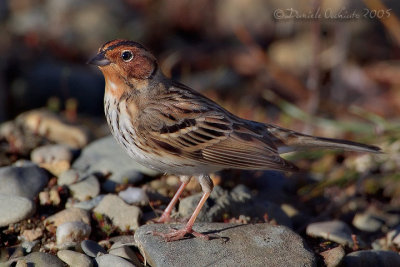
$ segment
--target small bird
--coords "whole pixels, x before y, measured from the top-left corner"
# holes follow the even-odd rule
[[[187,224],[181,229],[174,229],[167,233],[152,232],[153,234],[164,237],[166,241],[180,240],[191,234],[197,237],[208,237],[193,230],[195,220],[213,188],[213,183],[208,174],[225,169],[264,170],[297,171],[298,167],[282,158],[279,154],[306,148],[332,148],[365,152],[381,152],[379,147],[343,140],[310,136],[274,125],[239,118],[204,96],[189,87],[165,77],[160,69],[156,59],[148,49],[136,42],[118,39],[107,42],[99,48],[97,55],[87,63],[100,67],[105,79],[105,90],[104,103],[105,115],[112,134],[134,160],[143,165],[165,173],[179,175],[181,182],[181,186],[157,222],[168,222],[173,208],[191,177],[196,177],[202,188],[203,195]]]

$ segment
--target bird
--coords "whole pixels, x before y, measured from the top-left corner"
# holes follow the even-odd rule
[[[105,79],[104,112],[111,132],[117,141],[136,162],[161,172],[180,176],[181,185],[157,222],[162,223],[170,221],[173,208],[192,177],[196,178],[202,189],[202,196],[193,213],[185,225],[179,229],[172,229],[167,233],[151,232],[155,235],[163,237],[167,241],[176,241],[193,236],[208,239],[207,235],[194,231],[193,227],[197,216],[213,189],[213,182],[210,177],[211,173],[226,169],[259,170],[273,170],[293,172],[299,170],[294,164],[282,158],[280,154],[303,149],[320,148],[339,149],[362,152],[380,153],[380,147],[344,140],[311,136],[271,124],[253,121],[238,117],[203,95],[189,87],[166,77],[162,72],[155,56],[141,44],[130,40],[116,39],[107,42],[100,47],[96,55],[86,63],[98,66]]]

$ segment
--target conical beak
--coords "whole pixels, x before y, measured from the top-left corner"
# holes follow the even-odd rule
[[[87,64],[90,64],[98,66],[105,66],[110,64],[111,62],[105,57],[105,53],[104,52],[100,52],[93,58],[88,61]]]

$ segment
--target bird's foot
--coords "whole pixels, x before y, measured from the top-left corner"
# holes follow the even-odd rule
[[[176,241],[181,240],[186,238],[190,235],[208,240],[209,240],[209,236],[195,231],[193,229],[186,227],[185,227],[181,229],[173,229],[168,233],[162,233],[154,231],[149,232],[153,235],[158,236],[159,236],[164,238],[166,242]]]
[[[157,223],[167,223],[172,221],[170,214],[163,213],[162,216],[156,219],[154,219],[154,222]]]

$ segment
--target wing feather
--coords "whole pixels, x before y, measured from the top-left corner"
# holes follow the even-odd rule
[[[142,110],[138,120],[139,131],[147,140],[152,142],[151,147],[162,150],[167,154],[172,154],[190,162],[196,161],[203,164],[211,164],[221,168],[256,169],[297,170],[295,166],[280,157],[276,148],[272,141],[260,131],[260,123],[254,129],[254,122],[243,120],[225,110],[209,99],[200,95],[189,88],[179,88],[173,87],[170,92]],[[172,98],[170,93],[175,94]]]

